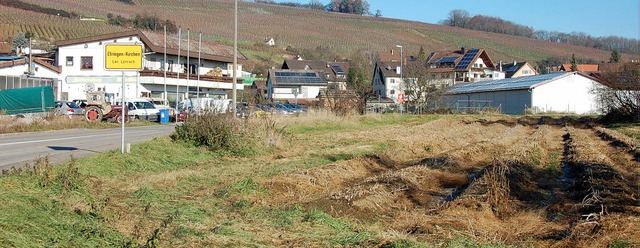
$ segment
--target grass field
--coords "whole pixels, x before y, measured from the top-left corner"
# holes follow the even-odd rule
[[[106,246],[193,247],[271,247],[275,246],[308,247],[358,246],[363,247],[504,247],[508,246],[529,247],[628,247],[640,245],[639,162],[633,151],[640,139],[574,117],[556,118],[492,116],[443,116],[381,115],[338,117],[324,113],[279,119],[252,119],[248,122],[271,122],[286,135],[268,142],[274,146],[249,156],[232,157],[164,138],[133,146],[131,154],[124,155],[114,151],[53,166],[43,159],[36,171],[15,173],[0,178],[0,247],[102,247]]]

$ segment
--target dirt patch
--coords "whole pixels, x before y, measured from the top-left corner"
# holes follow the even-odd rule
[[[414,239],[427,241],[432,243],[451,239],[451,235],[468,237],[479,242],[504,243],[528,246],[606,246],[614,241],[614,233],[633,238],[640,232],[640,227],[627,225],[618,229],[614,227],[636,218],[639,212],[637,162],[629,159],[630,153],[611,153],[621,145],[611,145],[594,131],[593,118],[522,117],[487,120],[442,121],[408,128],[391,133],[363,132],[349,135],[349,139],[378,140],[396,136],[400,144],[383,154],[342,161],[319,168],[297,171],[284,176],[269,179],[264,182],[274,194],[268,202],[279,203],[300,203],[307,207],[321,210],[335,217],[346,218],[354,221],[379,223]]]

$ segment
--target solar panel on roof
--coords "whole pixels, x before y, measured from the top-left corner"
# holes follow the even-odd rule
[[[441,58],[439,62],[442,63],[454,63],[457,59],[459,57],[443,57],[445,58]]]
[[[517,65],[513,65],[511,66],[508,68],[507,68],[506,72],[509,73],[515,72],[518,68],[518,66]]]
[[[477,54],[479,53],[480,49],[472,49],[465,53],[461,60],[458,64],[454,69],[455,70],[465,70],[473,61]]]
[[[336,65],[332,66],[333,70],[337,73],[344,73],[344,71],[340,66]]]
[[[458,94],[478,92],[498,91],[505,90],[525,89],[530,88],[535,85],[552,79],[566,74],[564,71],[559,73],[548,74],[532,76],[491,81],[486,81],[471,83],[463,83],[455,85],[447,92],[450,94]]]

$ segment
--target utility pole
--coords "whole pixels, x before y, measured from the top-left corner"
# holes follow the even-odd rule
[[[30,77],[32,72],[32,42],[32,38],[30,34],[29,41],[29,59],[28,72],[27,77]]]
[[[404,94],[404,87],[403,68],[403,46],[399,45],[396,45],[396,47],[400,48],[400,75],[401,79],[400,88],[402,90],[402,94]],[[400,106],[400,114],[402,114],[403,110],[403,104],[401,101]]]
[[[232,84],[233,82],[232,104],[231,108],[233,116],[236,116],[237,93],[237,63],[238,41],[238,0],[235,0],[234,11],[234,40],[233,63],[233,79]]]

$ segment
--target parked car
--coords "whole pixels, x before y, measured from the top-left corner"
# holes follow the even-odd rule
[[[296,113],[302,113],[307,112],[307,108],[299,104],[285,104],[285,106],[289,107],[291,109]]]
[[[54,113],[57,115],[65,115],[69,117],[70,118],[75,115],[79,116],[83,116],[84,114],[84,110],[74,102],[70,101],[55,101],[54,104]]]
[[[169,109],[169,121],[175,121],[176,115],[176,110],[175,106],[170,105],[169,102],[165,101],[165,99],[161,98],[145,98],[149,101],[154,104],[157,109]]]
[[[154,122],[159,122],[160,118],[159,117],[159,109],[156,108],[154,104],[147,100],[142,98],[133,98],[131,99],[126,99],[128,114],[129,117],[138,120],[142,120]],[[121,105],[121,100],[116,98],[116,105]]]
[[[248,117],[251,113],[251,112],[247,103],[241,102],[240,102],[236,104],[236,116],[239,117],[243,117],[241,118]]]
[[[292,114],[294,113],[292,109],[288,107],[283,104],[275,102],[267,103],[273,108],[271,109],[276,111],[273,113],[287,115]]]

